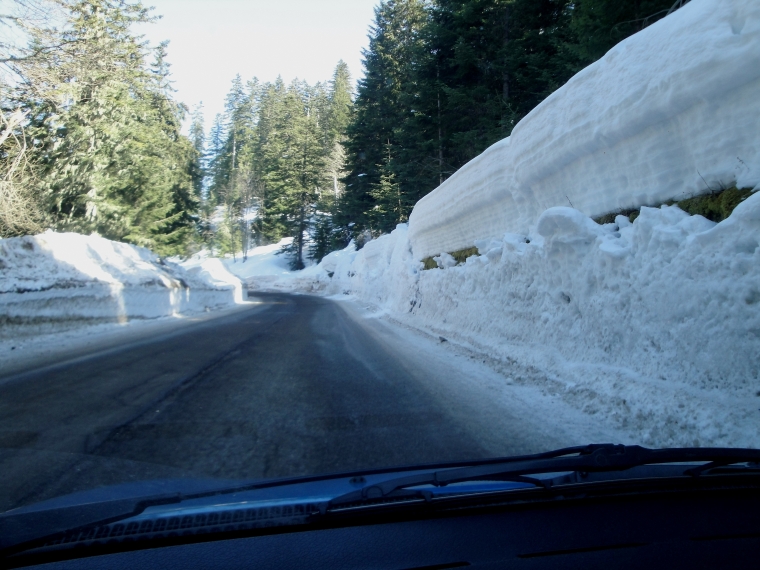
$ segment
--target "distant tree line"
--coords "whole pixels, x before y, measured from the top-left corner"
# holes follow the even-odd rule
[[[30,41],[24,46],[0,39],[0,237],[51,229],[98,233],[109,238],[147,246],[164,255],[185,254],[206,246],[218,254],[244,252],[252,245],[293,238],[288,250],[294,268],[304,267],[306,255],[317,260],[333,249],[389,231],[406,220],[416,202],[491,144],[509,135],[517,122],[580,69],[602,56],[611,46],[679,8],[686,0],[465,0],[381,0],[377,6],[364,57],[364,73],[355,91],[346,64],[339,61],[331,80],[311,86],[303,81],[265,83],[234,79],[224,110],[206,131],[201,106],[192,111],[189,137],[179,130],[188,110],[173,98],[165,43],[152,49],[133,33],[132,25],[153,19],[148,10],[137,0],[13,0],[17,14],[0,15],[0,28],[21,30]]]
[[[203,193],[203,230],[210,246],[218,253],[245,252],[253,239],[258,244],[276,242],[286,236],[294,239],[288,248],[294,269],[304,268],[305,244],[315,239],[325,245],[333,242],[332,235],[320,237],[322,231],[332,232],[335,228],[328,222],[342,188],[345,134],[352,112],[352,83],[347,65],[340,61],[331,81],[310,86],[305,82],[296,80],[286,86],[281,79],[271,83],[261,83],[255,79],[244,85],[240,77],[236,77],[226,100],[225,114],[215,117],[205,151],[206,188]],[[329,251],[313,245],[308,252],[311,257],[320,258]],[[193,117],[192,132],[202,132],[202,114]]]

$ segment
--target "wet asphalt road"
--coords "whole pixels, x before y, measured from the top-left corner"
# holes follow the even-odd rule
[[[337,303],[324,298],[278,294],[257,294],[260,305],[174,332],[0,382],[0,511],[75,491],[124,482],[177,477],[240,479],[270,478],[489,456],[458,413],[433,395],[434,387],[409,371],[425,362],[409,362],[393,351]]]

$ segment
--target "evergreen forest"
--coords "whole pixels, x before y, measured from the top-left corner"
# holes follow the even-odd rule
[[[245,253],[253,245],[275,243],[286,236],[294,239],[285,250],[295,270],[354,239],[358,246],[406,221],[415,203],[490,145],[509,135],[516,123],[569,78],[625,38],[666,16],[686,0],[379,0],[365,50],[363,75],[355,83],[345,62],[338,62],[331,77],[317,83],[233,79],[223,113],[206,124],[201,105],[191,111],[177,100],[172,87],[167,43],[149,47],[132,29],[155,16],[137,0],[14,0],[17,14],[0,16],[0,28],[22,30],[29,43],[0,40],[0,238],[47,230],[86,232],[151,248],[161,255],[187,255],[206,247],[216,255]]]

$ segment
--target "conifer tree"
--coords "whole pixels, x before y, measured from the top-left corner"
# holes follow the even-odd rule
[[[193,184],[197,198],[200,200],[203,198],[203,182],[205,175],[205,169],[204,160],[206,153],[206,140],[202,102],[193,109],[189,134],[190,141],[195,151],[195,161],[196,167],[193,173]]]
[[[426,17],[423,0],[384,0],[375,10],[375,21],[370,33],[369,47],[364,53],[364,77],[359,81],[354,119],[349,126],[346,147],[348,175],[344,179],[346,191],[338,207],[337,217],[340,224],[358,231],[372,226],[372,210],[374,206],[373,189],[380,183],[385,144],[396,146],[398,133],[407,127],[410,117],[410,109],[403,105],[402,95],[405,91],[414,90],[414,56],[419,51],[420,31]],[[388,167],[395,170],[393,163]]]
[[[309,253],[311,259],[318,262],[329,252],[346,246],[350,238],[346,232],[336,225],[333,218],[337,201],[344,192],[343,178],[347,175],[345,168],[346,157],[344,146],[346,139],[346,130],[352,118],[353,110],[352,89],[350,73],[347,64],[341,60],[336,67],[325,98],[326,106],[320,117],[324,137],[325,171],[326,179],[323,183],[324,190],[320,195],[316,208],[312,231],[312,243]]]
[[[107,237],[150,247],[162,253],[178,253],[184,251],[191,241],[197,203],[192,190],[193,149],[188,140],[179,133],[185,109],[172,99],[165,43],[153,50],[154,61],[147,63],[151,51],[131,31],[132,25],[152,20],[142,3],[123,0],[74,0],[63,5],[67,11],[67,23],[59,28],[31,28],[32,46],[56,44],[56,48],[37,56],[16,61],[13,65],[18,76],[23,78],[3,103],[27,109],[29,121],[25,129],[35,144],[31,151],[39,165],[38,190],[46,198],[55,228],[85,232],[96,231]]]

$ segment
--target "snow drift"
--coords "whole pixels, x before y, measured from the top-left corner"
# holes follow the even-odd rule
[[[578,210],[562,207],[550,208],[541,215],[533,234],[507,234],[498,239],[478,241],[479,256],[470,257],[465,264],[454,266],[444,257],[438,259],[441,268],[423,271],[413,255],[407,229],[404,225],[355,252],[350,247],[325,259],[334,272],[326,291],[353,295],[386,308],[396,319],[470,345],[505,364],[505,373],[514,375],[515,362],[543,371],[546,391],[571,403],[601,421],[632,432],[640,442],[655,445],[756,445],[760,438],[757,389],[760,384],[760,192],[740,204],[729,218],[717,225],[700,216],[690,216],[677,207],[645,208],[633,223],[620,215],[614,224],[599,225]]]
[[[39,235],[0,240],[0,336],[7,337],[51,331],[74,324],[91,324],[103,322],[124,322],[130,319],[146,319],[216,309],[243,301],[242,283],[213,259],[189,270],[160,259],[147,249],[108,240],[101,237],[67,233],[47,232]]]
[[[661,203],[705,193],[721,184],[752,188],[760,182],[760,149],[757,105],[760,100],[760,2],[748,0],[694,0],[676,12],[615,46],[600,60],[582,71],[538,106],[515,127],[510,137],[494,145],[461,169],[416,205],[409,220],[409,236],[416,259],[473,246],[476,240],[498,237],[508,232],[525,234],[545,209],[569,205],[592,217],[628,208]]]
[[[295,271],[290,268],[290,257],[282,253],[283,248],[291,244],[294,238],[284,238],[277,243],[250,248],[245,256],[239,254],[233,257],[228,255],[223,258],[210,258],[207,250],[202,251],[185,261],[181,262],[182,267],[189,269],[215,262],[227,273],[233,275],[244,283],[248,289],[290,292],[299,291],[317,292],[321,289],[320,280],[314,280],[314,276],[323,272],[322,268],[317,269],[316,264],[308,258],[308,246],[304,255],[307,268],[300,271]]]

